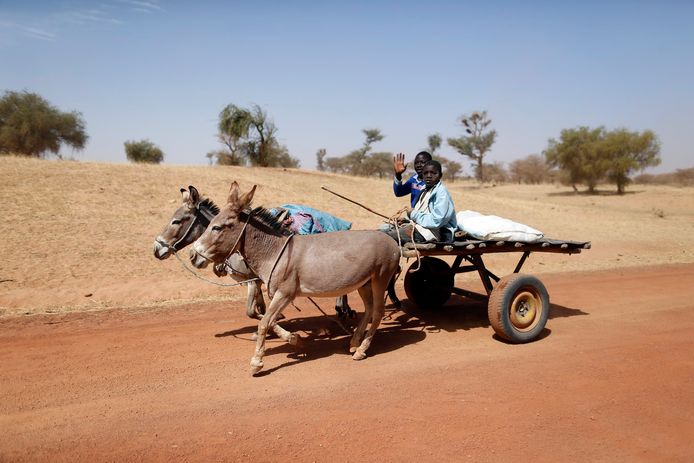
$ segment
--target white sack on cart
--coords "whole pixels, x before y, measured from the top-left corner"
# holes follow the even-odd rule
[[[465,232],[475,238],[482,240],[502,240],[532,243],[544,238],[544,234],[540,231],[526,225],[511,221],[511,220],[492,215],[484,215],[475,211],[465,210],[457,213],[456,217],[459,229]]]

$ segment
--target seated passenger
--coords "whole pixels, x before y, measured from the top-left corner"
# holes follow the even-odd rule
[[[411,242],[413,237],[415,243],[436,242],[452,242],[457,226],[454,204],[448,191],[441,181],[442,173],[442,167],[438,161],[430,160],[425,163],[422,170],[422,177],[425,183],[425,189],[421,194],[412,208],[408,212],[408,219],[395,228],[391,225],[386,232],[397,241],[399,233],[401,243]]]
[[[410,195],[410,204],[413,208],[419,196],[425,188],[425,183],[422,176],[422,171],[424,164],[428,161],[432,160],[431,154],[426,151],[421,151],[415,156],[413,164],[415,172],[406,182],[402,183],[402,175],[405,171],[407,167],[407,163],[405,163],[404,154],[400,153],[393,157],[394,180],[393,187],[394,193],[396,197],[400,197]]]

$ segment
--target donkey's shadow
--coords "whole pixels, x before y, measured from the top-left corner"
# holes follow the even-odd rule
[[[281,320],[279,324],[286,330],[299,334],[301,338],[299,346],[293,346],[273,336],[267,338],[266,354],[285,354],[289,360],[271,368],[264,369],[255,376],[263,376],[281,368],[336,355],[352,356],[349,352],[349,344],[352,334],[347,334],[337,322],[336,315],[325,316],[318,315]],[[388,326],[387,315],[380,326],[369,351],[370,356],[382,354],[422,341],[426,336],[426,332],[403,329],[399,326]],[[251,324],[239,328],[216,334],[215,337],[226,337],[230,336],[254,342],[253,337],[258,325],[252,321]],[[363,313],[359,313],[356,318],[340,322],[347,328],[354,329]]]

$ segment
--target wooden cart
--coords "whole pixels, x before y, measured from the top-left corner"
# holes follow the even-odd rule
[[[503,338],[514,343],[525,343],[534,340],[543,330],[548,318],[550,305],[548,293],[542,282],[533,275],[519,273],[527,258],[534,252],[545,252],[569,254],[579,253],[584,249],[590,249],[592,243],[559,240],[545,238],[534,243],[525,243],[514,241],[486,241],[457,238],[454,243],[405,244],[402,254],[406,257],[415,257],[419,254],[420,260],[412,263],[405,273],[404,287],[409,300],[424,309],[438,308],[446,302],[452,293],[474,299],[487,300],[489,321],[496,333]],[[522,253],[512,274],[500,278],[489,270],[483,260],[483,254],[517,252]],[[456,273],[478,272],[486,291],[486,295],[455,287],[454,280]],[[394,304],[399,307],[400,302],[392,287],[388,292]],[[456,256],[452,265],[435,256]]]

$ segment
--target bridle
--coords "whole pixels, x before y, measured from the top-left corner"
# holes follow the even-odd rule
[[[228,263],[230,256],[235,252],[241,243],[241,240],[245,233],[248,224],[253,214],[253,210],[247,213],[247,217],[240,233],[225,260],[224,263],[227,268],[232,268]],[[268,293],[271,291],[270,286],[271,279],[275,269],[290,240],[296,234],[292,233],[286,237],[287,238],[277,255],[271,268],[267,283]],[[246,260],[246,265],[257,275],[256,271],[250,268],[250,263]],[[243,252],[237,251],[241,254]]]
[[[178,252],[180,250],[178,246],[185,241],[196,223],[199,221],[206,228],[214,217],[215,215],[205,209],[200,208],[200,206],[196,204],[195,209],[195,214],[193,218],[187,228],[185,232],[173,245],[169,246],[174,252]]]

